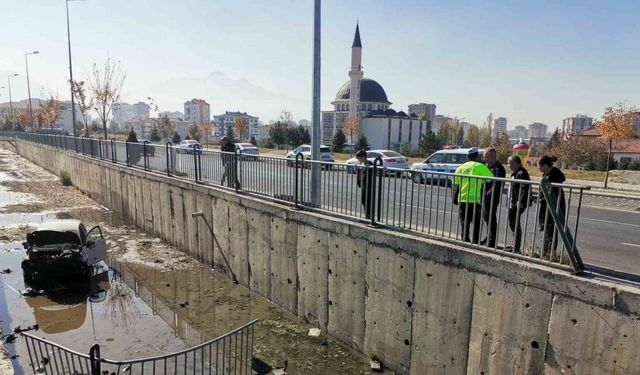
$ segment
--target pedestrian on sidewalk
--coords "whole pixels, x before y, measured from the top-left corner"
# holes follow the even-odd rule
[[[459,216],[462,227],[462,237],[463,241],[478,244],[480,240],[479,238],[480,222],[482,213],[481,209],[483,198],[483,189],[485,181],[477,176],[489,177],[493,177],[493,175],[487,166],[477,161],[479,157],[479,152],[478,148],[474,147],[468,150],[468,161],[458,167],[455,172],[456,175],[453,179],[453,203],[458,205],[459,209]],[[473,232],[471,237],[469,231],[473,222]]]
[[[552,187],[552,194],[557,198],[557,203],[555,207],[549,207],[544,195],[539,194],[539,198],[540,202],[538,219],[539,229],[544,232],[542,254],[543,257],[548,257],[551,249],[555,252],[558,242],[558,235],[554,221],[551,215],[551,210],[555,211],[560,221],[563,223],[565,219],[566,205],[564,193],[562,187]],[[562,171],[554,165],[558,158],[554,156],[544,155],[538,162],[539,169],[543,174],[543,178],[547,178],[550,183],[560,184],[565,182],[566,178]]]
[[[513,253],[521,253],[522,240],[521,217],[529,205],[530,193],[530,185],[522,183],[516,182],[516,180],[526,181],[530,181],[530,177],[527,170],[522,166],[522,162],[519,156],[515,155],[508,158],[508,164],[511,172],[511,177],[513,180],[510,193],[509,209],[508,213],[509,227],[514,234]]]
[[[373,168],[373,164],[367,158],[367,154],[366,150],[362,149],[356,153],[356,157],[360,164],[358,168],[357,177],[357,185],[361,190],[361,203],[364,209],[366,218],[370,220],[373,216],[373,212],[375,193],[375,174]]]
[[[480,244],[494,248],[497,236],[497,217],[499,205],[502,193],[503,182],[490,180],[485,182],[485,188],[482,215],[484,221],[488,227],[487,236]],[[494,147],[489,147],[484,150],[484,161],[494,177],[502,178],[506,178],[506,171],[504,167],[497,158],[497,153]]]
[[[233,140],[225,135],[221,139],[221,151],[223,152],[221,155],[222,163],[224,171],[221,180],[221,185],[225,186],[225,181],[227,182],[227,186],[231,188],[239,188],[240,185],[236,175],[236,169],[235,152],[236,148]]]

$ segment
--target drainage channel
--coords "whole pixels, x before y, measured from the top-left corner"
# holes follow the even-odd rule
[[[323,333],[320,337],[308,336],[310,325],[300,322],[297,317],[172,247],[124,222],[116,215],[95,203],[87,202],[80,192],[71,187],[61,190],[52,184],[53,174],[43,179],[44,172],[25,160],[0,151],[0,175],[13,167],[21,171],[10,183],[0,180],[0,267],[11,271],[0,275],[0,318],[6,336],[17,328],[26,329],[37,324],[38,328],[30,333],[85,354],[93,344],[99,344],[103,358],[126,359],[163,355],[203,343],[241,326],[254,319],[261,320],[255,328],[254,365],[266,374],[271,369],[286,368],[286,374],[369,374],[369,359],[348,349]],[[41,222],[57,218],[77,218],[87,225],[101,224],[109,247],[109,258],[97,266],[89,284],[71,281],[47,280],[45,288],[33,287],[33,295],[22,295],[29,286],[24,282],[20,263],[25,252],[21,244],[26,234]],[[22,338],[18,335],[15,342],[7,345],[16,374],[31,374],[29,358]],[[67,199],[83,209],[76,209],[60,204]],[[38,189],[39,179],[48,185],[48,189]],[[50,196],[59,194],[67,196],[50,202]]]

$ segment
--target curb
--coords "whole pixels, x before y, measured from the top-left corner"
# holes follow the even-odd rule
[[[640,201],[640,195],[636,195],[622,192],[608,192],[588,190],[585,190],[583,193],[586,195],[598,196],[623,199],[636,200]]]

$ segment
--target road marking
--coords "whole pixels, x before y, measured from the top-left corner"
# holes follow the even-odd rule
[[[608,223],[612,224],[623,225],[627,226],[636,227],[640,228],[640,225],[625,223],[624,223],[613,221],[599,219],[587,218],[586,217],[582,219],[584,220],[588,220],[600,222]]]
[[[624,243],[620,243],[623,245],[635,247],[639,247],[640,249],[640,245],[636,244],[627,243],[623,242]]]

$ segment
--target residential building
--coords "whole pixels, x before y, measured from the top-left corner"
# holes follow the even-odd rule
[[[562,130],[562,134],[572,133],[577,132],[581,132],[589,128],[593,125],[593,118],[585,115],[578,115],[580,114],[570,117],[563,120]]]
[[[275,125],[271,124],[266,124],[264,125],[258,126],[258,132],[257,130],[256,140],[259,142],[265,142],[270,139],[270,132],[269,134],[270,129]]]
[[[226,110],[224,114],[214,115],[213,119],[214,125],[214,136],[221,137],[226,134],[229,128],[234,129],[234,135],[235,133],[235,122],[237,118],[244,118],[247,122],[247,129],[244,134],[240,135],[236,134],[236,136],[241,136],[242,139],[247,140],[253,137],[258,137],[259,117],[249,115],[245,112],[236,111],[234,112]]]
[[[165,115],[170,119],[183,120],[185,116],[184,115],[182,112],[178,111],[164,111],[160,113],[161,116],[165,116]]]
[[[137,119],[149,119],[150,113],[150,107],[147,103],[141,102],[132,105],[127,103],[117,103],[113,105],[112,110],[112,120],[122,127],[126,122]]]
[[[507,132],[507,118],[503,117],[499,117],[495,119],[494,120],[494,125],[493,123],[492,133],[493,137],[498,137],[502,135],[503,133]]]
[[[509,131],[509,135],[511,139],[524,139],[528,138],[528,129],[524,126],[518,125],[513,129]]]
[[[537,123],[533,123],[528,126],[528,133],[529,139],[546,139],[548,138],[547,133],[548,126],[544,124],[535,122]]]
[[[127,132],[133,129],[138,139],[143,139],[150,140],[152,132],[156,125],[155,119],[146,118],[140,118],[129,120],[124,122],[122,126]]]
[[[389,149],[399,151],[406,147],[412,150],[417,149],[420,136],[426,132],[427,128],[427,121],[418,119],[417,115],[413,114],[409,115],[401,111],[396,113],[392,108],[386,111],[376,111],[367,113],[361,122],[361,131],[367,138],[372,149]],[[354,137],[354,143],[357,138]]]
[[[195,98],[191,100],[184,103],[184,120],[199,125],[207,124],[211,122],[210,109],[210,105],[204,100]]]
[[[436,104],[420,103],[415,104],[410,104],[408,107],[408,115],[414,114],[419,117],[424,116],[424,121],[431,121],[432,125],[435,121],[436,113]]]

